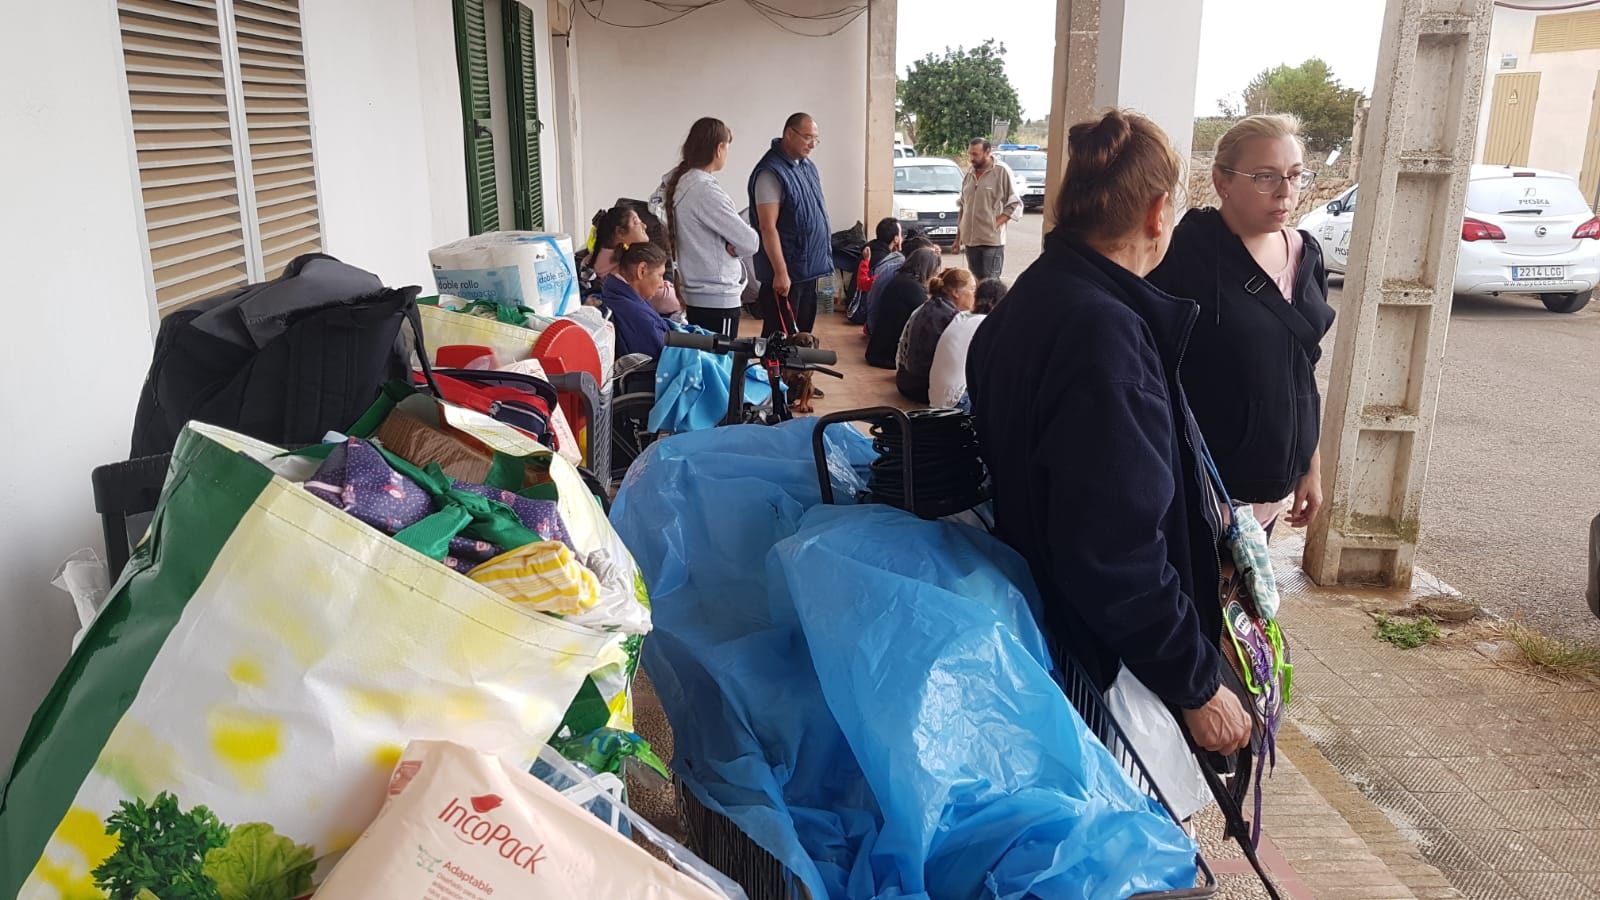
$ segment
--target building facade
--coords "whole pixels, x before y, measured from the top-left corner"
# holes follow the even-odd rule
[[[1600,64],[1600,6],[1559,12],[1540,12],[1496,6],[1489,50],[1489,79],[1479,120],[1478,161],[1486,164],[1524,166],[1555,171],[1576,177],[1590,202],[1600,202]]]
[[[30,714],[65,662],[76,622],[69,597],[49,585],[54,570],[70,552],[101,544],[90,488],[91,469],[126,457],[134,410],[161,316],[197,299],[274,276],[296,255],[320,250],[379,275],[388,284],[433,287],[428,250],[481,229],[523,227],[585,235],[593,212],[622,196],[647,198],[672,163],[692,120],[705,114],[727,119],[737,136],[723,184],[741,198],[746,174],[791,111],[812,111],[824,129],[817,159],[840,228],[865,217],[869,22],[887,30],[892,65],[894,0],[851,5],[842,17],[838,0],[785,0],[781,16],[773,4],[721,3],[684,15],[641,0],[233,0],[63,0],[12,5],[0,37],[0,163],[10,177],[0,219],[0,255],[20,286],[2,342],[9,389],[3,407],[18,433],[0,449],[0,680],[0,767],[7,765]],[[891,80],[880,165],[887,184],[893,120]]]

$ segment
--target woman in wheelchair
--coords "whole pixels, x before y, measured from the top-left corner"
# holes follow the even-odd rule
[[[630,354],[643,354],[654,360],[661,355],[669,325],[645,298],[651,296],[664,282],[665,269],[668,261],[665,251],[651,243],[633,244],[624,252],[616,269],[604,280],[599,297],[601,307],[612,319],[616,333],[616,355],[620,357]]]
[[[595,252],[583,262],[603,288],[604,281],[617,271],[628,248],[651,242],[648,227],[635,210],[627,205],[621,204],[598,213],[593,221],[595,232]],[[642,295],[653,309],[662,316],[673,317],[681,321],[682,306],[671,281],[664,278],[653,292]]]

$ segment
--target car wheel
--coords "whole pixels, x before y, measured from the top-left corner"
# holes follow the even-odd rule
[[[1593,290],[1580,292],[1556,294],[1543,294],[1539,297],[1547,309],[1552,312],[1569,314],[1578,312],[1590,302]]]

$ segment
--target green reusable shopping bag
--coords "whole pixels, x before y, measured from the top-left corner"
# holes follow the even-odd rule
[[[448,739],[530,765],[590,676],[621,653],[618,634],[525,609],[315,498],[299,486],[317,463],[221,429],[191,424],[181,436],[151,531],[33,719],[0,799],[0,897],[293,898],[309,892],[333,856],[350,846],[377,812],[393,765],[412,739]],[[619,566],[633,567],[621,546],[569,465],[543,451],[576,543],[622,554]],[[466,416],[461,420],[514,451],[530,448],[501,439],[491,419]]]

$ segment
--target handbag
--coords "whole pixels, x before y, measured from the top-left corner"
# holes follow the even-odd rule
[[[1222,537],[1235,563],[1220,592],[1223,617],[1222,654],[1236,678],[1231,685],[1253,718],[1258,755],[1275,768],[1275,739],[1290,697],[1293,668],[1288,644],[1275,617],[1279,599],[1272,574],[1265,533],[1246,504],[1236,506],[1229,496],[1210,451],[1202,446],[1200,452],[1211,480],[1231,516]],[[1258,759],[1255,773],[1256,807],[1250,838],[1252,845],[1259,841],[1260,828],[1261,782],[1264,768]]]

